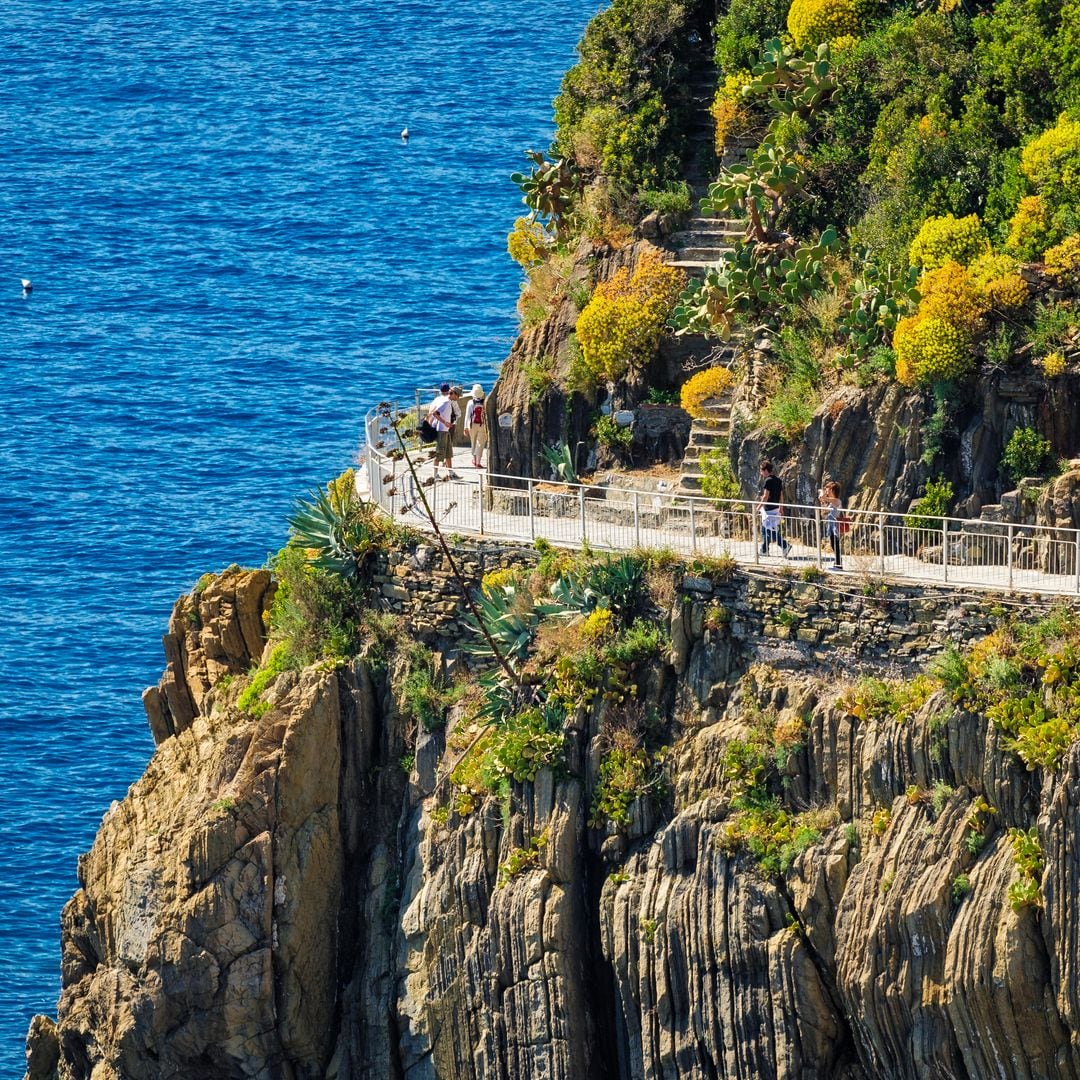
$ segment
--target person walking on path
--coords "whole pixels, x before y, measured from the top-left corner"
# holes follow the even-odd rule
[[[833,563],[831,569],[842,570],[841,553],[841,536],[843,520],[843,506],[840,496],[840,490],[837,482],[830,480],[824,483],[819,493],[819,502],[827,511],[825,522],[825,533],[831,543],[833,555]]]
[[[472,389],[471,396],[466,402],[465,415],[465,431],[469,435],[472,451],[472,463],[475,468],[482,468],[482,456],[488,440],[485,412],[483,387],[479,384],[475,384]]]
[[[781,481],[774,475],[771,461],[762,461],[760,468],[761,484],[759,499],[761,522],[761,538],[760,555],[767,555],[770,542],[779,544],[785,557],[790,553],[791,546],[783,536],[782,523],[783,490]]]
[[[446,466],[448,479],[461,479],[453,470],[452,446],[455,417],[454,412],[457,396],[460,396],[460,388],[451,386],[444,382],[440,387],[440,392],[430,405],[427,419],[437,433],[435,454],[434,473],[435,480],[440,478],[439,469],[441,464]]]

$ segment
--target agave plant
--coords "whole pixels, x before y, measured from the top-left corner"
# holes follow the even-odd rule
[[[545,459],[552,469],[555,479],[564,483],[577,484],[579,480],[575,469],[572,455],[568,445],[564,443],[550,445],[544,448],[542,452]]]
[[[550,594],[560,614],[587,614],[598,608],[605,608],[624,616],[633,610],[641,597],[644,579],[644,570],[640,561],[630,556],[624,556],[617,559],[608,558],[590,566],[582,572],[569,571],[561,575],[551,586]]]
[[[307,550],[309,565],[352,579],[358,575],[365,558],[374,547],[376,539],[363,506],[350,485],[331,483],[327,491],[317,490],[310,492],[310,499],[298,498],[289,521],[292,544]]]

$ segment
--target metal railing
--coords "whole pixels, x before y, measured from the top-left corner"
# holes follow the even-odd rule
[[[724,500],[674,493],[605,488],[579,483],[547,482],[525,477],[477,472],[460,479],[430,482],[430,465],[419,469],[425,493],[436,519],[446,531],[525,541],[546,540],[556,545],[576,547],[586,543],[596,549],[668,548],[682,555],[705,557],[729,556],[745,564],[825,567],[833,561],[824,510],[818,506],[784,505],[779,536],[771,536],[765,553],[762,521],[752,501]],[[873,511],[847,510],[841,537],[844,570],[875,577],[957,587],[1080,595],[1080,530]],[[378,409],[371,409],[366,420],[367,460],[371,498],[391,516],[422,527],[427,521],[406,463],[390,457],[398,438]]]

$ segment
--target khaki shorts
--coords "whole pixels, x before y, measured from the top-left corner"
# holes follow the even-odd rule
[[[449,430],[444,432],[438,432],[436,442],[436,460],[441,462],[452,457],[452,431]]]

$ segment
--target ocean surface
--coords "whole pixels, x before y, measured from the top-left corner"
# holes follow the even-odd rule
[[[546,148],[552,131],[550,102],[597,0],[412,2],[155,4],[0,0],[5,47],[0,52],[0,880],[0,1077],[22,1076],[24,1034],[33,1012],[54,1014],[59,988],[59,914],[76,884],[76,857],[89,848],[103,813],[138,778],[152,750],[139,695],[164,666],[160,642],[173,601],[204,573],[234,563],[260,565],[283,544],[292,501],[352,463],[367,406],[447,379],[489,386],[515,335],[518,274],[504,247],[521,195],[508,180],[527,148]]]

